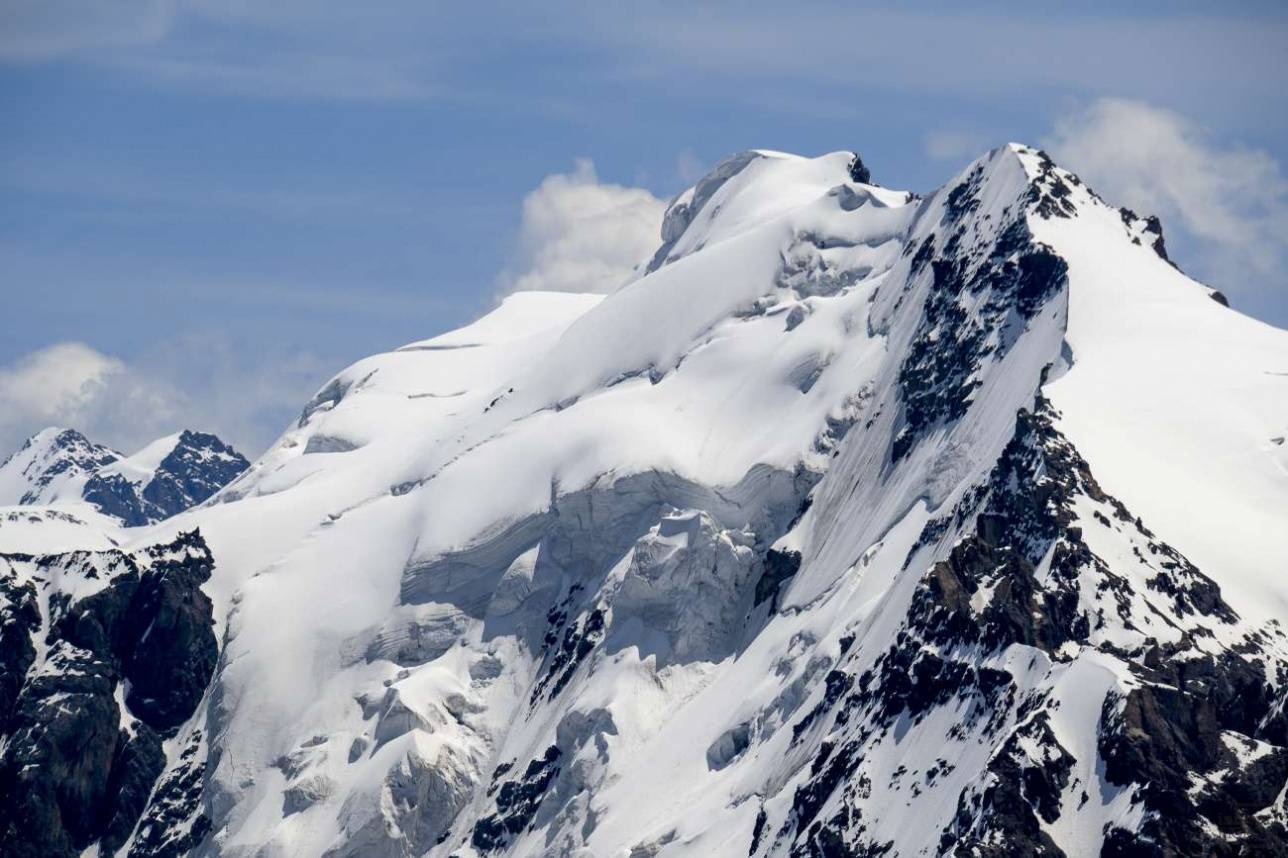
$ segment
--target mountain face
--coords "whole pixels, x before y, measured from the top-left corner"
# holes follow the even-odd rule
[[[76,430],[50,428],[41,431],[24,442],[23,446],[0,465],[0,503],[8,505],[36,505],[48,503],[56,498],[67,484],[92,475],[99,469],[122,458],[121,454],[89,440]]]
[[[153,444],[132,458],[99,470],[84,485],[81,496],[103,513],[118,518],[127,526],[138,526],[163,520],[204,502],[246,470],[250,464],[242,455],[213,435],[184,430],[176,437],[167,438]],[[153,466],[150,460],[160,451],[165,455]]]
[[[272,449],[211,503],[141,529],[116,549],[0,554],[0,836],[10,853],[35,855],[498,856],[1244,855],[1288,852],[1288,583],[1288,450],[1288,334],[1232,312],[1166,260],[1159,223],[1113,207],[1039,151],[1013,144],[989,153],[926,197],[881,188],[852,152],[811,158],[752,151],[729,158],[670,204],[656,251],[633,280],[608,296],[523,292],[467,328],[361,361],[329,381]]]
[[[0,466],[0,502],[21,505],[42,505],[57,501],[82,500],[128,527],[155,523],[205,501],[247,469],[250,462],[214,435],[189,431],[157,440],[129,458],[92,442],[74,430],[46,429],[29,439],[21,449]]]

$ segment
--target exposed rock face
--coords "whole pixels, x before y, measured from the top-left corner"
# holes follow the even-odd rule
[[[990,667],[1018,646],[1042,652],[1050,673],[1097,653],[1121,669],[1127,689],[1107,695],[1098,728],[1098,749],[1108,785],[1131,792],[1144,809],[1146,823],[1135,831],[1113,826],[1105,830],[1107,854],[1270,854],[1288,850],[1288,833],[1281,820],[1266,816],[1288,783],[1283,704],[1261,665],[1287,668],[1280,649],[1258,634],[1232,645],[1217,643],[1223,629],[1234,629],[1238,619],[1215,585],[1098,486],[1085,461],[1052,424],[1058,415],[1040,398],[1032,411],[1019,412],[1015,434],[986,482],[970,492],[949,516],[928,523],[908,562],[960,522],[975,521],[974,529],[925,575],[894,644],[868,665],[858,652],[829,679],[828,694],[806,721],[830,720],[831,727],[779,838],[795,843],[802,854],[827,854],[826,843],[836,830],[863,831],[853,808],[855,783],[864,780],[864,752],[887,741],[904,718],[917,724],[941,707],[954,707],[964,715],[944,739],[975,737],[996,746],[981,777],[961,792],[957,816],[943,832],[940,849],[953,854],[1063,854],[1044,829],[1068,810],[1062,793],[1102,789],[1097,783],[1078,784],[1072,757],[1050,728],[1061,695],[1034,686],[1031,671]],[[1088,545],[1087,526],[1129,541],[1136,562],[1111,569]],[[828,797],[839,807],[820,827],[816,820]],[[1096,508],[1089,522],[1074,511],[1087,502]]]
[[[865,184],[871,184],[871,175],[869,170],[863,162],[860,156],[856,154],[848,167],[848,174],[852,181]]]
[[[984,360],[1006,353],[1025,326],[1066,284],[1066,262],[1031,236],[1025,209],[1006,210],[1006,221],[971,216],[980,209],[986,168],[982,165],[948,193],[940,232],[927,237],[916,249],[909,269],[914,278],[928,270],[931,282],[918,331],[899,373],[905,425],[896,437],[891,454],[896,460],[906,454],[918,437],[942,422],[962,419],[980,382],[976,371]],[[1039,202],[1039,211],[1050,210],[1054,216],[1068,217],[1057,204],[1044,207]],[[1056,198],[1043,194],[1041,202]]]
[[[6,661],[3,752],[0,756],[0,840],[14,848],[5,854],[42,856],[75,855],[96,842],[108,854],[127,843],[167,763],[161,743],[193,714],[213,674],[217,652],[210,601],[200,589],[213,570],[213,559],[199,534],[192,532],[136,555],[119,552],[31,557],[0,556],[4,569],[1,610],[6,619],[0,653]],[[43,589],[50,615],[42,616],[36,595]],[[40,639],[45,652],[37,664],[32,639]],[[9,697],[9,685],[17,684],[17,694]],[[130,854],[151,854],[137,847]],[[78,599],[75,592],[94,591]]]
[[[0,579],[0,726],[6,724],[14,709],[26,675],[37,656],[33,636],[40,628],[42,622],[35,582],[21,580],[17,576],[7,575]]]
[[[506,845],[514,836],[523,832],[532,820],[560,769],[559,760],[562,754],[558,746],[550,746],[540,758],[530,761],[520,776],[512,780],[501,781],[495,800],[496,813],[481,819],[475,824],[471,838],[472,845],[485,852],[494,851]]]
[[[119,473],[96,474],[86,482],[83,497],[105,514],[121,519],[128,526],[138,526],[163,520],[205,501],[247,469],[250,464],[242,455],[213,435],[184,430],[173,449],[164,457],[146,482],[140,484]]]

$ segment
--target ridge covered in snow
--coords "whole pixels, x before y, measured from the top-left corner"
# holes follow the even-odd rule
[[[1231,311],[1166,260],[1159,223],[1113,207],[1039,151],[1013,143],[989,153],[927,196],[879,188],[853,152],[806,158],[759,150],[732,156],[669,204],[656,251],[611,295],[521,292],[466,328],[360,361],[328,382],[270,450],[214,498],[99,551],[13,551],[1,556],[0,837],[35,854],[210,855],[669,855],[1269,854],[1287,849],[1288,716],[1285,712],[1288,511],[1288,334]],[[101,752],[79,758],[71,736],[96,735]],[[129,478],[122,463],[96,473]]]
[[[106,517],[128,527],[154,523],[205,501],[250,465],[242,455],[214,435],[186,430],[154,441],[135,454],[127,456],[90,441],[77,430],[52,427],[40,431],[0,465],[0,505],[33,507],[53,505],[79,507],[64,511],[61,520],[78,513],[83,517]],[[42,512],[24,511],[37,518]]]
[[[101,468],[123,457],[120,453],[90,441],[77,430],[49,427],[28,438],[21,447],[0,464],[0,505],[31,505],[46,504],[59,498],[69,483],[75,484],[79,478],[87,478]]]

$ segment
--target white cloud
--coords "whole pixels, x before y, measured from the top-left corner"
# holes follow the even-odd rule
[[[40,349],[0,368],[0,461],[32,434],[49,425],[76,428],[92,439],[130,454],[151,440],[185,428],[214,432],[252,456],[258,454],[283,429],[327,375],[319,360],[309,355],[259,355],[252,363],[227,341],[216,336],[163,341],[131,363],[106,355],[83,343],[63,342]]]
[[[0,367],[0,457],[7,456],[23,439],[47,425],[76,427],[111,444],[139,445],[163,433],[184,414],[183,396],[166,386],[140,377],[121,361],[98,352],[84,343],[59,343],[26,355],[8,367]]]
[[[581,158],[572,173],[547,176],[539,187],[525,196],[519,238],[519,263],[499,276],[503,291],[541,290],[575,292],[609,292],[625,281],[636,265],[647,259],[660,242],[660,230],[665,204],[644,189],[599,183],[592,161]]]
[[[1212,284],[1236,294],[1256,292],[1258,283],[1272,282],[1282,286],[1281,268],[1288,259],[1288,184],[1277,161],[1265,152],[1217,144],[1185,116],[1143,103],[1120,99],[1101,99],[1059,121],[1052,135],[1043,143],[1059,163],[1073,170],[1107,198],[1144,214],[1158,214],[1166,230],[1180,228],[1193,247],[1199,275],[1214,279]]]
[[[98,395],[108,378],[120,370],[119,363],[80,343],[61,343],[28,355],[12,366],[0,370],[0,400],[5,406],[3,413],[9,419],[16,411],[43,420],[56,420],[63,415],[75,412]]]

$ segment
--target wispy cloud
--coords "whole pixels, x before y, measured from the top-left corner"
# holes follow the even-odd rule
[[[146,440],[152,430],[157,435],[183,414],[181,394],[167,387],[138,377],[122,361],[101,353],[81,342],[58,343],[30,354],[0,369],[0,457],[7,456],[24,438],[48,425],[83,427],[108,439],[110,443],[136,446]]]
[[[598,79],[668,87],[699,75],[731,99],[755,98],[765,83],[794,83],[795,101],[813,111],[819,100],[814,84],[856,92],[880,90],[1019,99],[1035,91],[1070,90],[1084,95],[1117,92],[1152,100],[1179,93],[1211,104],[1233,89],[1258,102],[1277,98],[1288,78],[1281,57],[1288,17],[1273,12],[1257,16],[1206,17],[1178,12],[1123,14],[1065,9],[1058,13],[944,9],[885,9],[850,3],[818,4],[787,20],[781,3],[693,4],[663,2],[611,9],[580,1],[554,8],[513,2],[475,6],[391,0],[377,4],[217,2],[213,0],[124,0],[110,5],[79,0],[9,0],[0,34],[0,60],[29,61],[70,57],[132,74],[157,85],[196,88],[249,96],[386,100],[453,98],[489,67],[525,53],[537,63],[553,54],[574,58]],[[854,105],[827,97],[833,111]]]
[[[6,0],[0,10],[0,62],[26,64],[70,60],[129,75],[146,84],[259,98],[320,98],[365,101],[416,100],[443,94],[436,82],[432,60],[438,52],[422,42],[422,50],[415,50],[399,11],[414,15],[414,9],[399,3],[358,16],[335,4],[208,2],[204,0],[123,0],[114,4],[88,0]]]
[[[170,33],[175,17],[175,3],[170,0],[126,0],[110,3],[86,2],[82,0],[5,0],[0,6],[0,61],[19,62],[36,62],[116,48],[145,46],[159,42]]]
[[[82,342],[62,342],[32,352],[0,368],[0,460],[35,432],[50,425],[77,428],[95,440],[129,453],[154,439],[186,427],[214,431],[253,456],[266,447],[328,373],[316,358],[306,353],[281,354],[251,363],[227,338],[211,335],[163,340],[131,362],[101,352]]]
[[[346,214],[353,217],[387,217],[410,218],[423,210],[423,203],[409,195],[401,196],[372,189],[333,186],[309,187],[274,186],[261,180],[258,185],[243,187],[211,184],[185,176],[171,179],[158,175],[143,175],[110,167],[82,163],[29,158],[0,161],[0,188],[46,195],[105,200],[117,204],[139,205],[168,212],[184,210],[230,210],[248,212],[273,218],[303,220]]]
[[[390,58],[385,63],[373,63],[369,57],[274,53],[271,57],[195,59],[183,56],[140,54],[113,57],[108,63],[114,69],[132,74],[156,86],[184,88],[259,98],[323,98],[339,100],[384,102],[421,100],[447,95],[447,89],[434,81],[431,70],[416,67],[416,63]]]
[[[1279,163],[1266,152],[1215,141],[1203,128],[1179,113],[1139,102],[1120,99],[1100,99],[1063,117],[1044,144],[1059,161],[1074,170],[1105,196],[1141,212],[1160,215],[1166,228],[1180,228],[1194,246],[1198,273],[1234,296],[1255,296],[1267,282],[1282,290],[1281,272],[1288,263],[1288,182]]]
[[[957,129],[943,129],[930,132],[923,138],[923,148],[928,157],[938,161],[963,162],[976,156],[988,149],[988,138],[982,133]]]
[[[855,91],[874,89],[1019,99],[1036,91],[1131,92],[1144,98],[1182,91],[1191,99],[1229,91],[1235,85],[1249,98],[1273,98],[1288,76],[1281,59],[1288,18],[1277,14],[1260,19],[1204,17],[1190,14],[1114,14],[1084,12],[1072,7],[1062,13],[925,9],[878,9],[851,3],[800,16],[799,26],[785,25],[782,6],[771,3],[729,5],[638,7],[629,14],[597,18],[598,33],[621,49],[621,64],[642,81],[698,72],[743,81],[791,78],[843,86]]]

